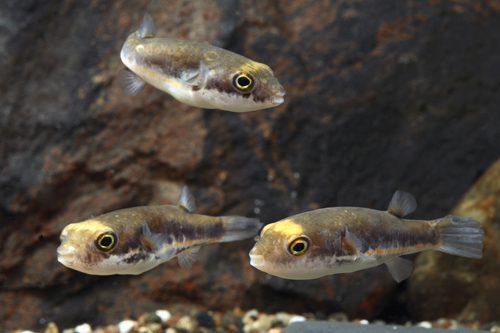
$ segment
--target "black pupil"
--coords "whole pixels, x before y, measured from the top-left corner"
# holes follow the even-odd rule
[[[106,247],[110,246],[112,243],[112,237],[110,236],[104,236],[101,240],[101,246]]]
[[[302,243],[298,243],[293,246],[293,250],[296,252],[300,252],[303,251],[305,247],[304,243],[300,242]]]
[[[240,76],[242,77],[239,77],[237,81],[238,83],[241,87],[245,87],[251,84],[250,80],[246,77],[244,76]]]

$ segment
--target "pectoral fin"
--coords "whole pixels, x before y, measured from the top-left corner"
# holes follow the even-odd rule
[[[349,232],[349,231],[346,225],[345,232],[345,236],[341,240],[341,246],[344,252],[348,255],[356,255],[358,259],[355,260],[361,259],[366,262],[372,262],[376,260],[376,258],[372,256],[367,255],[362,252],[362,243],[361,239],[354,234]]]
[[[200,63],[199,68],[195,71],[182,75],[181,78],[185,83],[194,87],[201,87],[205,82],[208,76],[209,71],[208,70],[205,65],[203,61],[200,61]]]
[[[155,253],[155,249],[156,247],[153,241],[147,236],[143,234],[140,236],[140,240],[143,247],[145,249],[149,252],[151,253]]]
[[[349,231],[346,225],[345,232],[345,236],[341,244],[344,251],[349,251],[353,253],[351,254],[356,254],[361,252],[362,244],[361,240],[355,235],[349,232]]]
[[[118,75],[117,81],[123,91],[127,95],[134,96],[141,90],[145,83],[146,82],[132,72],[127,70],[121,70]]]
[[[184,251],[178,254],[178,262],[181,268],[186,269],[190,269],[194,261],[195,261],[197,253],[200,249],[199,245],[198,247],[191,248]]]
[[[394,257],[385,263],[391,275],[395,281],[399,283],[404,280],[408,278],[412,275],[413,271],[413,264],[410,260],[399,257]]]

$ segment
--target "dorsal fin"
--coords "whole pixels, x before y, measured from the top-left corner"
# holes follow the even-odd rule
[[[397,190],[399,191],[395,192],[389,205],[388,212],[393,215],[397,217],[401,218],[415,211],[417,207],[417,203],[415,197],[411,194],[407,192]]]
[[[153,20],[150,14],[146,13],[140,26],[138,32],[140,37],[143,38],[151,38],[155,37],[155,29]]]
[[[191,193],[189,191],[186,185],[184,187],[180,195],[178,200],[177,205],[189,212],[191,212],[195,210],[196,209],[195,200]]]

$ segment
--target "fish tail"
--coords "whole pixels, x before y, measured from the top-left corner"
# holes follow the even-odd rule
[[[482,239],[484,232],[481,228],[482,226],[476,219],[449,215],[441,219],[435,221],[435,227],[439,231],[441,238],[440,246],[436,250],[446,253],[476,259],[482,258],[482,252],[483,244]]]
[[[219,242],[227,242],[240,240],[252,237],[256,235],[262,226],[262,224],[259,219],[255,218],[249,218],[238,216],[222,216],[221,218],[223,222],[225,232],[223,237]]]

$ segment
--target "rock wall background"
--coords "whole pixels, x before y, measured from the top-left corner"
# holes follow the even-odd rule
[[[182,186],[187,183],[197,199],[199,213],[258,216],[266,224],[306,210],[329,206],[361,206],[385,210],[395,189],[412,192],[420,204],[413,218],[437,218],[447,214],[474,182],[500,155],[500,0],[357,1],[243,0],[130,2],[126,1],[22,0],[0,3],[0,292],[0,323],[5,329],[43,327],[44,322],[54,321],[62,328],[86,321],[94,325],[178,304],[192,304],[215,309],[256,307],[268,311],[345,311],[352,317],[420,318],[459,315],[468,320],[498,321],[498,302],[490,304],[490,297],[448,307],[458,295],[453,290],[439,295],[445,304],[418,295],[419,266],[410,283],[395,284],[384,267],[305,282],[293,282],[267,277],[249,266],[247,254],[253,241],[204,247],[191,271],[182,271],[174,260],[140,276],[93,277],[66,269],[55,260],[59,233],[65,225],[116,209],[140,205],[174,203]],[[148,86],[135,97],[124,96],[114,79],[122,66],[118,53],[126,36],[137,29],[145,11],[154,16],[158,36],[204,40],[270,65],[287,91],[286,102],[278,108],[243,114],[191,108]],[[474,263],[436,254],[442,262],[473,276],[474,294],[490,292],[476,270],[491,278],[493,255]],[[449,271],[441,270],[432,275],[446,285]],[[485,226],[489,242],[498,241],[496,229]],[[485,314],[477,310],[483,305],[497,309]],[[498,210],[498,191],[487,194],[494,198]],[[432,300],[435,312],[426,311]]]

